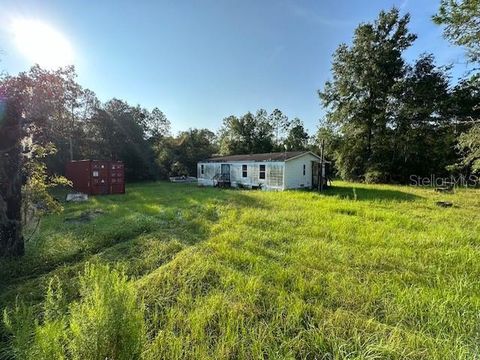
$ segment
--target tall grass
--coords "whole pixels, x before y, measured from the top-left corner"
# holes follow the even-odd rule
[[[23,304],[17,304],[14,309],[4,311],[4,322],[10,332],[11,355],[18,359],[38,359],[42,360],[61,359],[90,359],[94,360],[115,359],[140,359],[145,339],[144,312],[143,303],[138,300],[136,289],[123,272],[115,269],[111,270],[108,265],[86,264],[84,271],[79,280],[79,300],[67,306],[59,279],[54,277],[49,284],[41,315],[41,320],[33,319],[32,309]]]
[[[173,184],[133,184],[124,196],[95,197],[89,203],[66,205],[64,215],[47,217],[38,236],[27,248],[27,257],[22,261],[0,264],[4,285],[0,284],[0,304],[10,308],[5,317],[12,354],[19,358],[57,358],[234,359],[476,359],[480,351],[480,191],[459,189],[455,194],[438,194],[429,189],[342,183],[322,194],[304,191],[276,193],[209,189]],[[79,225],[63,221],[90,209],[101,209],[105,213],[89,223]],[[453,201],[453,208],[438,208],[434,203],[439,200]]]

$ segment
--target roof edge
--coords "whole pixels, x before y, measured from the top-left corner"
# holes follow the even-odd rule
[[[306,151],[296,156],[289,158],[283,161],[285,161],[285,162],[296,159],[303,156],[307,154],[310,154],[317,158],[321,160],[321,158],[320,156],[316,154],[311,151]]]

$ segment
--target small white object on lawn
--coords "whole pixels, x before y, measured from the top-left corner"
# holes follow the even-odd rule
[[[79,202],[88,201],[88,196],[87,194],[79,193],[69,193],[71,194],[67,194],[66,199],[67,202]]]

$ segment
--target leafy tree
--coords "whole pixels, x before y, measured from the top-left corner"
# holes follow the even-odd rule
[[[198,161],[211,157],[217,150],[215,143],[216,138],[214,133],[207,129],[190,129],[187,131],[181,132],[178,136],[176,140],[177,145],[175,151],[175,155],[174,159],[178,162],[177,166],[182,166],[190,176],[196,176]]]
[[[274,140],[274,146],[276,151],[283,151],[284,140],[286,132],[289,130],[290,124],[288,117],[282,113],[279,109],[274,109],[272,113],[269,116],[268,121],[270,122],[275,137]]]
[[[92,149],[88,157],[91,158],[97,157],[105,159],[118,160],[122,160],[125,164],[125,176],[127,180],[141,180],[152,179],[156,177],[156,171],[153,150],[146,138],[144,123],[149,114],[146,110],[139,107],[132,107],[125,102],[117,99],[112,99],[99,108],[95,109],[93,116],[90,120],[95,130],[94,136],[98,145]]]
[[[256,125],[253,138],[253,142],[252,153],[263,153],[270,152],[274,150],[273,135],[273,130],[272,125],[269,121],[267,113],[264,109],[259,109],[255,114],[254,120]]]
[[[469,169],[474,173],[480,174],[480,125],[476,124],[478,125],[473,126],[469,131],[464,133],[459,136],[458,147],[463,153],[463,157],[461,163],[463,165]]]
[[[212,156],[218,150],[216,142],[216,137],[214,133],[207,129],[188,129],[190,130],[179,133],[177,137],[168,136],[161,139],[155,146],[157,163],[160,169],[161,178],[166,178],[170,176],[196,176],[197,166],[198,161]]]
[[[48,80],[32,81],[32,77],[22,73],[16,77],[5,77],[0,84],[0,93],[5,100],[2,104],[4,108],[3,118],[0,122],[0,133],[2,162],[0,162],[0,239],[0,256],[13,256],[22,255],[24,250],[24,242],[22,232],[22,220],[25,224],[30,218],[39,218],[43,213],[62,209],[48,191],[49,187],[67,183],[64,178],[48,175],[44,161],[46,156],[55,154],[56,150],[55,146],[50,139],[56,125],[52,123],[52,119],[60,109],[58,101],[48,91],[53,91],[57,88],[49,83],[58,78],[47,75]],[[39,69],[34,69],[35,74]]]
[[[444,36],[454,44],[465,47],[468,51],[468,55],[471,61],[476,62],[480,61],[480,0],[441,0],[441,4],[437,14],[433,16],[434,22],[440,25],[444,25]]]
[[[308,147],[309,133],[305,130],[303,122],[299,119],[295,117],[290,124],[288,130],[288,134],[284,142],[287,150],[290,151],[297,151],[306,150]]]
[[[450,168],[463,168],[469,171],[478,172],[478,163],[480,136],[480,76],[475,74],[469,79],[465,79],[455,86],[452,95],[451,110],[457,125],[457,129],[460,133],[457,146],[461,153],[461,161]],[[461,1],[453,0],[442,0],[438,13],[433,18],[434,22],[440,25],[444,25],[444,35],[448,40],[457,45],[466,47],[470,61],[478,64],[480,60],[480,0],[465,0]]]
[[[92,107],[99,103],[93,92],[82,88],[76,81],[76,74],[73,66],[51,70],[45,70],[36,65],[27,72],[23,72],[15,76],[5,76],[1,81],[4,87],[23,93],[23,101],[25,108],[29,108],[35,117],[42,120],[42,124],[37,124],[43,138],[54,145],[57,151],[50,153],[45,160],[50,173],[64,173],[65,163],[73,158],[82,158],[81,149],[85,147],[83,143],[86,138],[84,123],[85,116],[92,112]]]
[[[318,154],[322,154],[322,147],[323,151],[324,159],[331,163],[330,169],[332,174],[335,175],[338,171],[336,167],[335,162],[338,157],[338,153],[342,145],[343,138],[338,131],[333,125],[327,122],[323,121],[318,128],[315,136],[313,142],[313,151]]]
[[[163,112],[159,109],[156,106],[151,112],[147,113],[144,122],[145,132],[148,138],[154,141],[162,137],[167,136],[170,132],[171,127],[171,123]]]
[[[187,175],[187,172],[185,168],[180,169],[179,171],[177,166],[174,170],[174,164],[175,150],[177,145],[175,137],[171,136],[165,136],[158,140],[153,144],[153,148],[155,155],[155,160],[158,170],[158,174],[160,179],[166,179],[171,176],[176,176]]]
[[[394,102],[395,106],[390,126],[392,130],[391,150],[391,180],[403,182],[407,182],[411,174],[426,176],[432,174],[445,175],[445,169],[448,164],[455,160],[455,154],[452,150],[454,146],[455,136],[450,117],[446,117],[446,108],[449,101],[448,82],[448,76],[444,69],[438,68],[435,64],[433,56],[429,54],[424,54],[412,65],[407,65],[405,75],[397,86],[398,92]]]
[[[388,140],[392,111],[392,100],[396,95],[398,80],[404,76],[405,66],[401,53],[412,44],[416,36],[408,31],[409,15],[400,16],[398,9],[394,8],[388,12],[382,11],[374,23],[361,24],[356,28],[352,46],[340,45],[334,55],[332,70],[334,79],[326,82],[323,91],[318,91],[322,103],[329,109],[327,120],[338,128],[343,138],[342,146],[338,149],[337,160],[338,169],[344,178],[353,179],[364,178],[368,172],[377,172],[385,179],[389,170],[384,159],[390,151]]]
[[[228,117],[223,120],[223,125],[219,132],[220,152],[223,154],[245,154],[271,152],[274,147],[273,128],[269,121],[266,111],[260,108],[255,115],[249,112],[241,117],[232,116]]]
[[[451,92],[447,110],[449,115],[456,125],[456,131],[461,132],[468,131],[472,125],[480,118],[480,75],[476,74],[469,78],[462,80],[454,86]]]
[[[448,168],[453,171],[458,171],[463,173],[478,172],[478,167],[476,159],[478,155],[478,143],[480,143],[479,131],[480,125],[480,76],[475,75],[470,78],[462,81],[454,87],[450,100],[449,107],[450,115],[454,118],[455,130],[458,135],[456,149],[459,150],[460,158],[455,164]]]

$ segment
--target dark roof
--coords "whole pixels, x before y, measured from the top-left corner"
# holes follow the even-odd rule
[[[260,162],[267,161],[283,161],[291,159],[299,156],[303,154],[310,153],[309,151],[294,151],[290,152],[278,152],[272,153],[250,154],[234,155],[213,157],[208,159],[204,160],[204,162],[223,162],[246,161],[256,161]],[[318,156],[312,153],[311,154]]]

